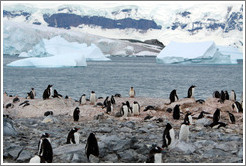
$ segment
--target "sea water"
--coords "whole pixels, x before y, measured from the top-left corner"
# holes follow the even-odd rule
[[[5,55],[3,57],[3,92],[13,95],[18,95],[22,97],[26,97],[31,88],[35,88],[38,98],[42,98],[43,92],[49,84],[53,84],[53,90],[55,89],[65,97],[67,95],[78,100],[82,94],[86,94],[88,99],[91,91],[95,91],[98,98],[99,97],[105,97],[118,93],[122,95],[122,97],[127,97],[130,87],[134,87],[136,93],[136,97],[148,97],[168,99],[170,93],[173,89],[177,89],[177,94],[179,98],[187,97],[188,88],[192,85],[196,85],[194,98],[199,99],[205,99],[212,96],[213,93],[216,89],[217,91],[226,90],[230,93],[231,89],[235,91],[239,100],[243,91],[243,65],[201,65],[159,64],[156,63],[155,57],[111,57],[112,61],[104,62],[87,62],[87,67],[55,68],[38,68],[16,67],[9,67],[5,65],[21,58]]]

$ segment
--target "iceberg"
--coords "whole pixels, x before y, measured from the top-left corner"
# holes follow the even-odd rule
[[[92,44],[88,46],[84,43],[80,44],[76,42],[69,42],[60,36],[56,36],[48,40],[49,39],[43,39],[36,45],[30,50],[26,53],[27,52],[23,52],[18,56],[21,57],[29,57],[29,58],[18,60],[7,64],[7,66],[30,67],[60,67],[81,66],[87,66],[86,60],[87,61],[109,61],[110,59],[105,57],[103,53],[101,51],[96,45]]]
[[[232,64],[237,62],[231,60],[231,55],[229,54],[225,54],[221,53],[219,49],[213,41],[200,42],[186,43],[172,41],[157,55],[156,60],[157,63],[173,64],[177,63],[186,64],[190,64],[194,63],[199,64]]]

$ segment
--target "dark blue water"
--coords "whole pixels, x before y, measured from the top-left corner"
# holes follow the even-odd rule
[[[48,84],[53,84],[53,89],[56,89],[61,95],[68,95],[77,100],[84,93],[88,96],[92,90],[96,92],[97,96],[105,97],[119,92],[123,96],[128,96],[129,87],[133,86],[136,90],[137,96],[145,97],[168,98],[170,93],[173,89],[177,89],[177,93],[179,97],[186,97],[188,88],[192,85],[196,85],[195,94],[195,99],[205,99],[211,96],[214,90],[225,90],[229,91],[234,90],[240,98],[243,91],[243,65],[172,65],[156,64],[154,57],[115,57],[109,62],[88,62],[88,67],[60,68],[31,68],[7,67],[6,64],[19,58],[16,57],[4,56],[3,61],[3,92],[5,91],[9,94],[26,97],[26,93],[30,91],[31,87],[35,88],[37,93],[37,97],[41,98],[44,90]]]

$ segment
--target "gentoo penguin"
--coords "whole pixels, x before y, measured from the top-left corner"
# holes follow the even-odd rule
[[[11,103],[8,103],[5,107],[7,108],[5,109],[12,108],[15,106]]]
[[[80,98],[79,102],[81,105],[85,105],[86,103],[86,94],[83,94]]]
[[[99,152],[98,143],[96,138],[94,134],[92,133],[90,133],[89,138],[88,136],[87,143],[85,148],[86,156],[87,154],[87,158],[89,161],[89,157],[91,154],[97,157],[99,156]]]
[[[75,128],[71,129],[69,133],[68,132],[67,140],[66,144],[79,144],[79,136],[80,136],[78,132],[76,132],[80,129],[78,128],[73,127]]]
[[[228,91],[223,92],[225,93],[225,100],[229,100],[229,96]]]
[[[90,98],[90,103],[91,105],[95,105],[97,100],[96,95],[97,94],[93,91],[91,91]]]
[[[201,112],[198,117],[197,119],[200,119],[204,117],[204,114],[210,114],[208,112],[202,111]]]
[[[186,143],[189,139],[189,125],[191,125],[187,122],[183,122],[180,129],[179,136],[179,140],[182,141],[186,141]]]
[[[108,103],[109,96],[107,96],[104,101],[103,103],[103,107],[107,107],[107,103]]]
[[[35,88],[31,88],[31,90],[28,94],[27,92],[28,96],[26,97],[29,99],[34,99],[36,95],[36,93],[34,89]]]
[[[134,98],[136,94],[136,93],[133,87],[131,87],[129,92],[129,96],[132,98]]]
[[[228,111],[227,111],[229,116],[230,122],[233,124],[235,124],[235,116],[231,113]]]
[[[196,86],[192,85],[188,90],[188,93],[187,98],[191,98],[194,97],[194,90]]]
[[[13,100],[13,103],[20,102],[20,100],[17,95]]]
[[[226,98],[224,91],[221,91],[220,98],[219,102],[221,103],[225,103],[224,102]]]
[[[175,105],[175,106],[173,110],[173,119],[179,120],[180,116],[180,104],[179,104]]]
[[[115,105],[113,104],[116,104],[115,100],[113,95],[111,95],[111,100],[110,98],[111,104]]]
[[[129,108],[126,103],[122,103],[121,112],[121,113],[123,116],[121,117],[127,117],[129,113]]]
[[[80,110],[79,107],[76,107],[73,113],[73,117],[74,121],[78,121],[79,119]]]
[[[200,103],[201,104],[205,103],[205,100],[201,99],[196,100],[196,103]]]
[[[140,106],[138,102],[136,101],[135,100],[132,107],[133,115],[140,115]]]
[[[53,152],[49,137],[49,134],[47,133],[43,133],[41,137],[38,145],[38,157],[39,155],[41,159],[41,163],[52,163],[53,157]]]
[[[61,98],[62,96],[62,95],[58,93],[56,89],[54,89],[54,95],[51,97],[56,98]]]
[[[134,113],[132,111],[132,107],[130,105],[129,101],[126,101],[126,105],[128,106],[129,110],[129,114],[130,114]]]
[[[46,116],[53,115],[53,111],[46,111],[44,114],[44,116]]]
[[[118,97],[120,98],[121,96],[122,95],[117,93],[113,96]]]
[[[219,91],[215,91],[213,94],[213,97],[216,98],[220,98],[220,94]]]
[[[179,99],[176,92],[176,89],[173,89],[175,90],[171,90],[173,91],[171,92],[169,97],[170,101],[169,105],[170,104],[172,104],[170,103],[177,101]]]
[[[148,157],[146,161],[146,163],[162,163],[162,148],[161,148],[158,146],[154,144],[153,144],[150,151],[148,155]]]
[[[147,105],[149,106],[146,106],[144,110],[143,109],[144,112],[150,110],[155,110],[157,108],[151,105]]]
[[[166,147],[167,149],[169,145],[174,142],[175,138],[175,134],[174,130],[170,124],[171,123],[167,123],[166,127],[163,133],[163,141],[162,148]]]
[[[220,118],[220,109],[217,108],[213,115],[213,122],[219,122]]]
[[[43,94],[43,98],[44,100],[50,98],[51,97],[52,87],[54,85],[50,85],[50,83],[47,88],[44,90]]]
[[[184,120],[184,123],[189,123],[190,125],[193,124],[192,121],[192,117],[190,112],[186,113]]]
[[[29,101],[27,100],[25,100],[25,101],[19,104],[19,106],[25,107],[26,106],[30,105]]]
[[[239,112],[243,112],[243,110],[242,105],[238,102],[237,101],[232,104],[232,109],[238,113]]]
[[[236,101],[236,94],[234,90],[231,90],[230,98],[231,99],[229,100]]]
[[[150,115],[147,115],[144,119],[144,120],[148,120],[154,117]]]
[[[106,109],[106,113],[108,114],[112,112],[113,112],[113,107],[111,103],[111,101],[107,101],[107,102],[106,106],[107,104]]]

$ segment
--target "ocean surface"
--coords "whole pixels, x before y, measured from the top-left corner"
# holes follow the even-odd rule
[[[5,65],[20,58],[13,56],[3,55],[3,92],[6,92],[10,95],[18,95],[22,97],[26,97],[31,88],[35,88],[38,98],[42,98],[43,92],[49,84],[53,84],[53,90],[55,89],[65,97],[67,95],[78,100],[82,94],[86,94],[88,98],[91,91],[95,91],[98,98],[99,97],[105,97],[118,93],[127,98],[130,87],[133,86],[136,92],[136,97],[148,97],[168,99],[170,93],[173,89],[177,89],[177,95],[181,98],[186,97],[188,89],[191,85],[196,85],[195,92],[195,99],[205,99],[212,96],[213,93],[216,89],[217,91],[226,90],[230,93],[231,89],[236,91],[238,101],[240,99],[243,91],[243,65],[181,65],[177,64],[173,65],[157,64],[154,57],[111,57],[112,61],[106,62],[87,62],[87,67],[55,68],[35,68],[9,67]]]

